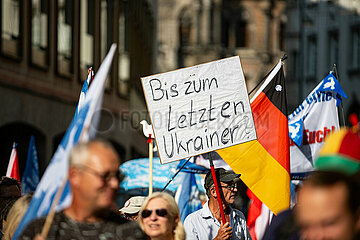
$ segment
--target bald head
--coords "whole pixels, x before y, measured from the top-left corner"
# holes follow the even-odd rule
[[[70,161],[69,163],[70,167],[74,167],[84,165],[86,165],[90,159],[90,153],[95,151],[96,152],[103,150],[109,150],[106,152],[112,153],[117,159],[119,161],[118,155],[117,154],[113,147],[109,142],[102,140],[95,140],[85,143],[80,143],[73,147],[73,148],[70,153]]]

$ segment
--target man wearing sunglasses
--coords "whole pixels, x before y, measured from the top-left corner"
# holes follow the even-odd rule
[[[222,223],[219,205],[215,188],[211,172],[207,173],[204,186],[209,200],[204,204],[203,208],[187,216],[184,222],[184,226],[186,233],[186,240],[198,240],[213,239],[217,240],[224,239],[237,239],[246,240],[251,239],[246,223],[246,220],[242,212],[229,206],[234,202],[237,191],[237,185],[240,180],[240,174],[235,174],[222,168],[217,168],[215,171],[221,196],[226,222],[227,223]]]
[[[146,239],[143,233],[139,227],[135,222],[129,222],[116,213],[111,210],[114,204],[114,200],[122,177],[119,171],[120,162],[118,156],[112,146],[107,142],[101,140],[97,140],[86,143],[81,143],[74,147],[70,153],[70,157],[68,177],[73,197],[71,205],[62,211],[56,213],[48,234],[47,239],[131,239]],[[41,232],[46,218],[40,218],[29,224],[22,234],[21,239],[33,239],[36,234],[36,239],[41,239],[38,234]]]

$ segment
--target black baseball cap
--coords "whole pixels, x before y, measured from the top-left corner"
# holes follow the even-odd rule
[[[223,182],[227,183],[231,182],[235,182],[235,183],[240,181],[240,178],[241,174],[236,174],[232,172],[228,171],[223,168],[216,168],[215,171],[216,177],[219,182]],[[207,191],[213,184],[214,184],[212,174],[210,170],[206,175],[205,180],[204,186]]]

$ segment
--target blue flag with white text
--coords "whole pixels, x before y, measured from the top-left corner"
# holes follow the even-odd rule
[[[67,176],[70,150],[79,142],[86,142],[95,136],[96,131],[99,120],[99,114],[95,114],[101,108],[106,78],[109,71],[116,47],[114,43],[108,54],[101,65],[92,85],[91,86],[86,96],[84,104],[80,107],[79,112],[73,119],[44,174],[38,186],[27,210],[17,229],[14,234],[12,239],[17,239],[28,223],[35,219],[46,215],[49,213],[54,197],[65,177]],[[72,197],[68,180],[60,201],[56,208],[57,211],[64,209],[70,205]]]
[[[38,159],[34,136],[32,136],[31,135],[28,149],[27,160],[26,165],[21,184],[22,191],[22,195],[23,194],[34,192],[39,182],[39,170]]]

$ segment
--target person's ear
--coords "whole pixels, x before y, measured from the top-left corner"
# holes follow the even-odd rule
[[[212,187],[210,190],[211,195],[215,198],[217,198],[217,195],[215,187]]]
[[[80,177],[80,169],[79,169],[75,167],[70,167],[69,170],[69,180],[72,186],[77,186],[79,185],[81,180]]]

